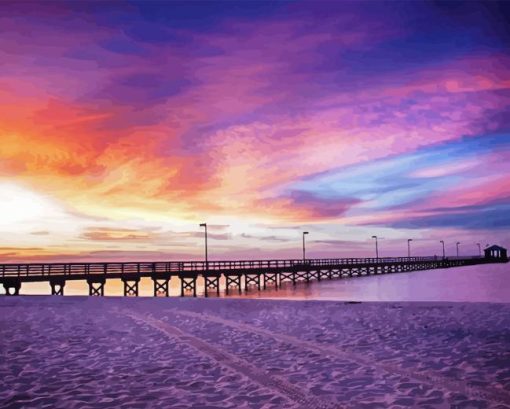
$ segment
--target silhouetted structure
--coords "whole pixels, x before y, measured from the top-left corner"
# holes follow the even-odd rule
[[[202,261],[82,263],[58,263],[0,264],[0,281],[3,285],[7,295],[18,295],[23,282],[49,282],[52,295],[63,295],[66,280],[86,280],[89,287],[89,295],[103,296],[106,279],[121,279],[124,285],[124,296],[139,296],[139,282],[142,277],[150,277],[154,283],[154,296],[169,296],[169,282],[172,277],[177,277],[181,284],[181,297],[187,292],[197,295],[197,279],[203,277],[205,297],[212,290],[219,294],[221,276],[225,277],[227,295],[233,287],[241,293],[243,289],[243,276],[245,292],[254,287],[260,290],[270,285],[278,288],[284,281],[291,281],[294,285],[299,281],[305,281],[370,275],[454,267],[477,264],[508,262],[506,249],[498,246],[491,246],[485,250],[485,257],[476,256],[443,258],[433,257],[360,258],[288,260]]]
[[[508,260],[507,253],[507,249],[504,248],[500,246],[494,245],[493,245],[485,249],[484,248],[485,257],[486,259],[490,259],[497,260],[499,259],[507,261]]]

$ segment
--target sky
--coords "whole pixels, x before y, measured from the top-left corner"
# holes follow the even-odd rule
[[[203,258],[203,222],[208,224],[210,259],[301,258],[303,231],[307,231],[307,257],[374,257],[374,235],[378,236],[380,256],[407,256],[407,239],[412,239],[412,255],[440,255],[442,239],[448,254],[455,255],[457,241],[462,255],[478,255],[477,243],[510,246],[510,6],[503,2],[258,2],[0,2],[0,259],[3,263],[72,260],[174,260]]]

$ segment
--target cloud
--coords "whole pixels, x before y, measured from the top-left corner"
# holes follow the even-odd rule
[[[438,211],[432,215],[420,217],[412,217],[390,223],[389,225],[396,228],[420,229],[427,228],[446,228],[453,227],[465,229],[480,230],[497,230],[508,229],[510,226],[510,201],[505,205],[481,207],[481,208],[474,210],[457,209],[455,212],[451,211],[442,212]]]
[[[354,241],[350,240],[349,240],[327,239],[329,240],[313,240],[313,243],[320,244],[324,244],[330,246],[341,246],[354,247],[359,245],[361,243],[357,242],[352,242]]]
[[[239,237],[250,239],[255,239],[263,241],[285,242],[291,241],[290,239],[282,237],[274,236],[275,235],[267,236],[259,236],[242,233]]]
[[[7,247],[3,246],[5,247],[0,247],[0,251],[39,251],[44,249],[37,247]]]
[[[225,230],[229,228],[231,226],[228,224],[207,224],[207,228],[210,230]]]
[[[29,233],[32,235],[40,236],[49,235],[49,231],[43,230],[39,230],[41,231],[33,231]]]
[[[319,220],[336,219],[342,217],[348,210],[352,206],[358,202],[358,200],[349,198],[323,197],[308,192],[300,191],[292,191],[277,197],[260,200],[257,206],[265,209],[266,213],[283,220],[298,222]]]
[[[154,238],[156,236],[154,234],[144,231],[135,230],[131,229],[95,228],[89,228],[88,230],[81,234],[80,238],[85,240],[98,241],[147,241]]]
[[[253,227],[271,230],[305,230],[307,229],[303,226],[291,224],[287,225],[280,225],[261,223],[256,223],[258,224],[253,224]]]

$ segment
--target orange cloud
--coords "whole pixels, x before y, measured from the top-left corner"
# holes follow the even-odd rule
[[[88,240],[97,241],[145,241],[154,237],[154,235],[150,233],[131,229],[119,229],[101,228],[93,229],[95,228],[90,228],[81,235],[81,238]]]

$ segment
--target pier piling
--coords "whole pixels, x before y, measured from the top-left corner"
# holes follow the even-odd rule
[[[139,284],[140,278],[138,277],[130,277],[128,278],[126,277],[121,279],[124,285],[124,296],[135,296],[135,297],[139,295]]]
[[[15,295],[19,295],[19,293],[21,286],[21,281],[17,279],[10,279],[8,280],[4,280],[3,283],[4,288],[7,296]]]
[[[65,279],[51,279],[50,281],[51,291],[51,295],[58,295],[63,296],[64,294]]]
[[[91,277],[87,279],[87,282],[89,286],[89,296],[104,296],[104,288],[106,280],[106,278],[102,277],[93,278]]]

